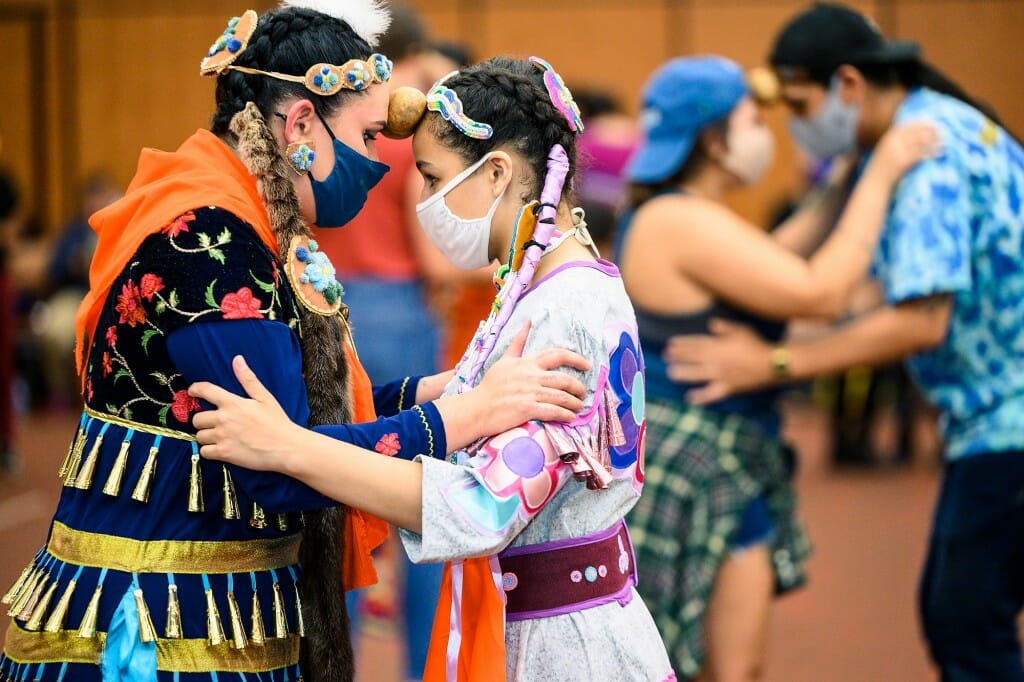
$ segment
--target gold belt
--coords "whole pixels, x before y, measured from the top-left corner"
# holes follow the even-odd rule
[[[188,441],[196,441],[195,435],[188,433],[158,426],[137,422],[111,414],[97,411],[85,405],[84,410],[85,414],[95,419],[136,431],[176,439]]]
[[[71,564],[130,572],[199,574],[262,571],[290,566],[298,562],[301,533],[278,538],[237,541],[188,541],[172,540],[142,541],[115,536],[75,530],[55,520],[48,546],[48,552],[56,558]]]
[[[217,646],[210,646],[207,639],[156,639],[157,670],[173,672],[199,673],[213,671],[255,673],[279,669],[298,663],[300,639],[296,634],[283,638],[268,638],[263,646],[249,646],[244,649],[234,649],[226,642]],[[5,652],[8,658],[17,663],[54,663],[65,662],[99,665],[107,633],[100,632],[95,638],[79,638],[76,631],[46,632],[27,632],[12,621],[6,635]]]

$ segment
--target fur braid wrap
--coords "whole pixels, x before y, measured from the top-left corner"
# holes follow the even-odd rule
[[[305,525],[299,559],[303,570],[301,583],[309,592],[302,604],[306,633],[301,646],[300,663],[305,682],[350,682],[354,676],[354,662],[341,568],[343,524],[346,507],[338,507],[304,512]],[[231,130],[238,138],[238,151],[242,161],[256,179],[277,239],[279,261],[286,268],[290,242],[295,235],[312,236],[300,215],[298,200],[289,176],[289,170],[261,113],[252,102],[231,120]],[[341,312],[333,317],[321,316],[300,305],[301,343],[310,415],[309,426],[348,423],[352,417],[344,336],[346,323]]]

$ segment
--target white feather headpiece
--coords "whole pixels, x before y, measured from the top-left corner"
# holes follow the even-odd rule
[[[322,13],[344,21],[373,48],[377,45],[380,35],[384,33],[391,23],[390,13],[383,0],[282,0],[281,7],[300,7]]]

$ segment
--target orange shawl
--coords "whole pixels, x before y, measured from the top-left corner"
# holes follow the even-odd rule
[[[253,227],[261,239],[274,254],[278,253],[277,242],[255,180],[233,151],[210,131],[200,129],[173,152],[145,148],[141,153],[136,173],[123,198],[93,215],[90,224],[99,237],[90,272],[90,289],[76,315],[76,366],[83,379],[86,375],[88,348],[112,285],[145,240],[184,212],[203,206],[216,206],[230,212]],[[343,571],[346,589],[354,589],[376,583],[376,574],[369,554],[388,534],[387,526],[382,520],[352,509],[345,517]],[[350,363],[354,421],[369,421],[375,418],[369,379],[349,347],[348,359]]]

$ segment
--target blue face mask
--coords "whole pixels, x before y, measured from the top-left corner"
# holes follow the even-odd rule
[[[372,160],[356,151],[337,139],[330,127],[321,116],[321,121],[332,138],[335,157],[335,164],[328,177],[323,180],[317,180],[310,175],[316,211],[316,226],[323,228],[335,228],[342,227],[355,217],[364,205],[369,191],[378,184],[389,169],[389,165]]]

